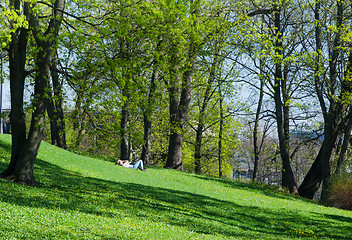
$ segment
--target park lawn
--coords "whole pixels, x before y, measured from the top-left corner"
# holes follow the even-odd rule
[[[79,155],[55,147],[43,141],[35,167],[36,179],[44,184],[37,187],[22,186],[5,180],[0,180],[0,239],[315,239],[352,239],[352,212],[321,206],[314,202],[274,191],[259,186],[223,179],[158,168],[149,168],[146,172],[120,167],[109,161]],[[10,135],[0,135],[0,171],[5,170],[10,158]]]

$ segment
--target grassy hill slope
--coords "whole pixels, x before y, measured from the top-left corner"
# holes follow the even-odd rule
[[[37,187],[22,186],[0,179],[0,239],[205,239],[335,239],[352,239],[352,212],[324,207],[312,202],[296,197],[281,194],[259,187],[228,180],[151,167],[146,172],[120,167],[111,162],[85,157],[56,148],[43,142],[35,167],[36,179],[45,185]],[[10,158],[10,135],[0,135],[0,171],[5,170]]]

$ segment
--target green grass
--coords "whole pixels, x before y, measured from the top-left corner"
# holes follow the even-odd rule
[[[120,167],[111,162],[74,154],[54,147],[43,142],[35,167],[36,179],[45,185],[37,187],[24,186],[0,179],[0,239],[206,239],[352,239],[352,212],[324,207],[313,202],[269,190],[261,187],[218,178],[214,178],[182,172],[157,168],[150,168],[145,172]],[[10,136],[0,134],[0,171],[5,170],[10,158]]]

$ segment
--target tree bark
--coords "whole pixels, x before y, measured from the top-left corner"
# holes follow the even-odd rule
[[[77,136],[75,137],[74,144],[74,148],[79,148],[83,138],[83,132],[85,128],[85,123],[83,119],[84,109],[82,113],[81,105],[82,107],[83,97],[83,91],[82,86],[79,86],[78,92],[77,90],[76,92],[77,96],[76,97],[75,103],[75,107],[72,113],[73,125],[74,128],[77,133]]]
[[[171,72],[173,72],[171,77],[174,77],[173,82],[169,87],[170,109],[170,119],[171,129],[169,138],[168,155],[166,163],[165,168],[169,168],[181,170],[182,168],[182,155],[183,133],[188,116],[190,106],[191,96],[191,87],[192,79],[197,52],[195,40],[193,36],[194,32],[189,33],[189,43],[186,62],[188,68],[182,73],[181,95],[179,100],[178,97],[178,75],[177,70],[179,70],[177,66],[172,66]],[[194,1],[192,0],[190,2],[191,9],[190,10],[192,16],[196,16],[198,14],[198,10],[196,6],[194,6]],[[172,60],[172,65],[174,65],[173,60],[177,59],[177,50],[172,49],[173,53]],[[196,20],[191,28],[194,28],[198,24]]]
[[[58,134],[58,132],[56,122],[55,109],[53,101],[54,101],[54,97],[50,91],[49,95],[50,93],[49,97],[45,100],[46,104],[46,108],[48,116],[50,120],[50,128],[51,144],[57,146]]]
[[[221,85],[219,85],[219,94],[220,98],[219,102],[220,112],[219,132],[218,153],[219,173],[219,177],[221,177],[223,176],[223,172],[222,155],[222,147],[223,131],[224,119],[223,102],[223,98],[221,89]]]
[[[320,0],[317,0],[315,6],[315,10],[314,10],[316,26],[315,27],[316,51],[317,55],[315,61],[314,74],[314,78],[315,88],[318,98],[319,102],[323,115],[324,119],[326,119],[327,115],[327,110],[323,94],[323,87],[321,83],[321,77],[320,77],[322,70],[322,42],[321,35],[322,29],[321,31],[320,10]]]
[[[196,131],[196,138],[194,155],[195,161],[195,173],[200,174],[201,172],[201,154],[203,134],[204,123],[199,121]],[[200,114],[202,114],[201,112]]]
[[[212,95],[211,91],[212,85],[215,80],[215,74],[218,62],[218,56],[219,48],[216,43],[216,51],[214,59],[212,63],[205,91],[202,105],[200,109],[197,128],[196,131],[196,138],[194,155],[195,161],[195,172],[199,174],[201,173],[201,165],[202,145],[203,133],[205,125],[205,116],[209,101],[211,99]]]
[[[21,150],[26,140],[26,127],[25,116],[23,108],[23,100],[24,84],[26,76],[26,72],[25,68],[28,36],[28,30],[24,28],[18,28],[12,35],[8,53],[9,59],[10,82],[11,104],[10,118],[12,139],[11,160],[6,170],[1,175],[2,178],[6,178],[13,179],[14,177],[16,164],[18,161]],[[11,8],[19,10],[20,6],[12,2]],[[27,7],[25,7],[25,14],[27,14]]]
[[[327,180],[330,175],[330,163],[329,165],[331,154],[333,149],[338,135],[338,131],[336,128],[336,124],[333,123],[333,116],[330,112],[327,117],[328,117],[324,133],[324,140],[319,152],[309,171],[304,179],[304,180],[298,189],[299,195],[306,198],[310,199],[314,198],[321,185],[322,181]]]
[[[57,55],[58,54],[54,53],[51,62],[51,74],[53,93],[53,97],[51,102],[52,104],[53,113],[51,119],[48,111],[48,114],[53,126],[52,135],[52,144],[64,149],[67,149],[66,138],[65,133],[65,129],[64,112],[62,106],[63,105],[62,100],[63,99],[62,92],[62,85],[59,80],[59,76],[57,71]]]
[[[351,109],[347,117],[347,123],[344,129],[343,138],[343,140],[336,167],[335,174],[340,174],[344,172],[344,168],[346,155],[348,147],[350,143],[351,138],[352,126],[352,112]]]
[[[297,189],[295,181],[293,172],[290,164],[290,160],[287,145],[286,137],[284,127],[283,118],[283,114],[281,96],[281,85],[283,80],[282,71],[282,60],[276,59],[275,65],[274,86],[275,113],[276,117],[280,152],[283,166],[282,181],[282,185],[288,188],[291,194],[297,193]],[[283,53],[282,52],[282,40],[280,12],[280,7],[275,6],[275,42],[275,47],[276,55],[281,57]]]
[[[144,143],[142,149],[141,159],[147,167],[150,163],[151,144],[152,126],[152,121],[150,120],[151,116],[148,116],[145,112],[143,116],[144,126],[144,135],[143,140],[144,138]]]
[[[19,158],[16,164],[16,168],[15,175],[16,182],[27,185],[33,185],[38,184],[34,178],[33,168],[36,157],[38,153],[42,138],[43,134],[44,119],[45,111],[45,93],[48,86],[49,69],[50,57],[50,51],[49,44],[41,44],[38,46],[43,48],[39,51],[37,57],[38,72],[35,81],[35,92],[34,90],[35,97],[33,103],[35,109],[32,115],[30,131],[27,139],[20,153]]]
[[[14,61],[10,65],[10,71],[16,70],[20,70],[20,72],[10,76],[11,100],[11,122],[14,121],[15,132],[13,132],[13,141],[11,161],[7,170],[3,173],[3,177],[11,178],[16,182],[28,185],[35,185],[37,183],[34,177],[33,168],[39,149],[42,138],[44,120],[46,92],[48,85],[51,52],[60,27],[63,11],[65,4],[65,0],[56,0],[54,4],[53,17],[50,21],[47,29],[43,37],[37,17],[32,11],[31,7],[28,2],[24,2],[24,12],[30,23],[31,30],[38,48],[38,52],[36,58],[37,73],[35,79],[34,93],[35,95],[33,102],[34,111],[32,115],[30,130],[27,139],[25,133],[25,125],[23,111],[23,94],[25,73],[24,69],[26,58],[26,42],[27,36],[25,32],[21,32],[17,35],[13,36],[15,40],[13,45],[10,49],[10,61]],[[16,9],[19,9],[21,3],[17,2]],[[17,38],[22,40],[17,42]],[[18,63],[18,67],[13,65]]]
[[[165,168],[170,168],[180,170],[182,169],[182,153],[183,133],[186,121],[188,117],[191,95],[191,87],[192,75],[194,60],[193,58],[192,63],[192,69],[185,71],[182,78],[182,87],[180,100],[177,99],[177,89],[173,87],[169,90],[170,100],[170,116],[171,132],[169,138],[168,156]]]
[[[143,114],[144,130],[144,143],[142,149],[141,159],[147,167],[149,165],[150,161],[151,147],[152,125],[152,116],[154,104],[154,100],[156,88],[156,82],[158,79],[159,75],[157,65],[158,65],[158,61],[154,58],[153,65],[153,72],[151,77],[151,81],[149,91],[146,109]],[[162,40],[160,39],[156,48],[156,50],[159,50]]]
[[[295,184],[294,175],[291,166],[289,153],[290,151],[290,137],[289,122],[290,102],[289,104],[290,99],[288,94],[287,83],[288,67],[286,64],[284,67],[284,73],[283,78],[281,82],[282,98],[283,104],[282,102],[283,122],[283,132],[285,141],[285,145],[286,151],[288,155],[284,161],[287,163],[283,164],[282,175],[282,186],[285,187],[289,188],[291,193],[296,193],[297,193],[296,182]],[[292,187],[292,184],[294,184],[295,187]],[[291,192],[292,190],[293,188],[293,192]],[[293,178],[293,182],[292,181]]]
[[[254,156],[254,166],[252,179],[253,181],[256,180],[257,176],[259,161],[260,148],[258,146],[258,133],[259,123],[260,113],[263,101],[264,93],[264,81],[263,76],[260,76],[260,90],[257,108],[256,111],[256,115],[254,124],[253,135]]]
[[[121,136],[120,153],[120,159],[125,160],[130,160],[130,153],[128,132],[129,116],[129,112],[128,108],[127,103],[124,103],[121,114],[120,131]]]
[[[319,98],[324,116],[324,140],[320,150],[312,166],[298,190],[299,194],[304,197],[311,199],[315,196],[321,184],[323,184],[321,200],[325,201],[327,197],[327,191],[330,174],[330,159],[338,134],[340,133],[347,107],[341,100],[345,92],[351,92],[351,88],[344,88],[344,84],[348,82],[350,78],[350,70],[352,67],[352,56],[350,52],[347,70],[341,85],[342,87],[341,92],[341,96],[337,98],[335,94],[337,89],[337,62],[338,60],[341,42],[341,28],[343,21],[343,1],[337,1],[337,31],[332,48],[329,64],[330,69],[329,90],[329,98],[330,102],[328,111],[322,99]],[[321,49],[320,34],[320,28],[316,28],[316,32],[318,57],[320,57],[319,53]],[[319,20],[319,15],[320,3],[316,3],[315,16],[316,20]],[[316,78],[316,88],[319,96],[321,94],[317,77]],[[317,68],[319,68],[320,64],[318,61]]]
[[[330,158],[338,136],[342,131],[346,122],[345,130],[350,128],[350,113],[346,114],[348,105],[344,101],[343,97],[345,93],[352,93],[352,87],[350,83],[352,72],[352,54],[350,52],[348,64],[342,84],[341,94],[336,102],[331,100],[329,110],[326,115],[324,126],[324,140],[318,155],[298,190],[300,195],[309,199],[313,199],[320,186],[323,182],[322,197],[323,202],[327,197],[327,191],[330,175]],[[350,132],[344,137],[348,138]]]

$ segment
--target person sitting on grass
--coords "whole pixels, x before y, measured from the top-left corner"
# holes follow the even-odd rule
[[[116,165],[125,166],[123,167],[137,169],[144,171],[146,171],[146,168],[143,167],[143,161],[141,160],[139,160],[135,163],[134,164],[127,160],[117,160]]]

